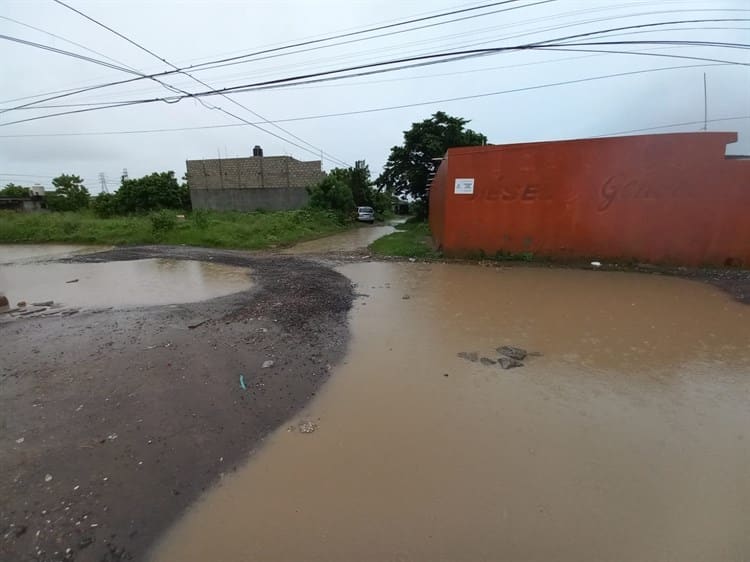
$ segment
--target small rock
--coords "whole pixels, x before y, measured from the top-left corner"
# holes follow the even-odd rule
[[[273,360],[267,360],[262,363],[262,368],[268,368],[272,367],[275,363]]]
[[[476,362],[479,360],[479,356],[477,352],[460,352],[456,355],[461,358],[468,360],[472,362]]]
[[[26,301],[20,301],[17,303],[17,307],[20,308],[25,307],[27,305]]]
[[[25,439],[26,438],[22,437],[15,440],[17,441],[14,441],[18,444],[22,444],[25,440]]]
[[[514,359],[519,360],[523,360],[527,355],[527,351],[521,348],[510,346],[503,346],[498,348],[497,347],[497,352],[501,355]]]
[[[523,366],[522,362],[516,359],[508,357],[501,357],[499,360],[499,364],[501,368],[505,370]]]
[[[6,296],[2,295],[0,295],[0,307],[9,307],[9,302]]]
[[[44,478],[45,483],[46,482],[48,482],[52,481],[53,477],[51,474],[46,474]]]
[[[317,425],[313,422],[309,421],[302,421],[298,426],[300,433],[313,433],[317,429]]]
[[[481,357],[479,361],[484,365],[494,365],[498,362],[488,357]]]

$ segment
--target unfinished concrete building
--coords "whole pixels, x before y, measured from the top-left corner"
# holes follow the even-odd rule
[[[303,207],[308,201],[307,187],[315,184],[326,176],[321,167],[321,161],[300,161],[288,156],[264,156],[261,147],[256,145],[253,150],[253,156],[244,158],[223,158],[200,160],[187,160],[186,165],[192,205],[194,209],[253,211],[261,209],[266,210],[287,210]]]

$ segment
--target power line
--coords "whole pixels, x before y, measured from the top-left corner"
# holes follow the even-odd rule
[[[278,122],[286,123],[365,114],[459,101],[489,97],[523,92],[575,84],[614,78],[672,70],[699,68],[712,65],[701,65],[685,65],[646,69],[583,78],[542,84],[457,97],[416,102],[398,105],[363,109],[343,112],[279,119]],[[239,125],[210,125],[191,128],[157,129],[134,131],[117,131],[93,133],[93,135],[102,134],[135,134],[223,128],[243,126]],[[83,133],[56,133],[49,136],[83,136]],[[19,138],[25,135],[0,135],[0,138]],[[42,134],[32,135],[27,136],[48,136]]]
[[[13,108],[6,108],[5,111],[13,109],[18,109],[32,105],[81,93],[105,87],[124,84],[146,78],[157,76],[164,76],[178,72],[181,72],[185,69],[172,69],[174,70],[152,74],[154,75],[144,75],[139,78],[135,78],[77,89],[59,91],[63,95],[55,96]],[[635,26],[629,26],[621,28],[614,28],[614,30],[636,28],[652,25],[666,25],[669,23],[686,23],[690,21],[700,22],[713,21],[725,21],[723,20],[683,20],[679,22],[662,22],[655,24],[643,24]],[[633,17],[643,15],[649,15],[671,13],[678,10],[663,10],[659,11],[644,12],[635,14],[626,14],[607,19],[617,19],[627,17]],[[569,24],[544,29],[546,30],[557,29],[594,22],[603,21],[608,18],[601,18],[599,19],[589,20],[582,22],[576,22]],[[741,9],[694,9],[689,12],[715,11],[750,11]],[[318,40],[314,42],[324,41],[343,36],[348,34],[342,34]],[[199,65],[193,65],[199,70],[203,70],[197,67],[203,65],[208,65],[216,63],[218,61],[210,61]],[[260,51],[244,55],[241,57],[230,57],[233,58],[239,58],[248,57],[258,53],[267,51]],[[443,17],[448,14],[455,13],[455,12],[445,12],[432,17]],[[524,36],[535,32],[520,34],[513,36],[504,37],[509,38]],[[400,25],[411,22],[416,20],[408,20],[405,22],[401,22],[393,25]],[[613,30],[604,30],[602,31],[593,32],[593,34],[610,32]],[[492,6],[498,3],[486,4],[476,8]],[[603,7],[595,10],[590,9],[583,12],[601,11]],[[277,50],[297,45],[300,43],[296,43],[290,46],[282,47],[273,50]],[[612,8],[626,7],[630,5],[614,6]],[[476,15],[471,17],[478,17],[484,15],[488,15],[489,13]],[[534,20],[529,21],[540,21],[547,18],[538,18]],[[449,20],[446,22],[440,22],[440,24],[449,23],[456,20]],[[570,14],[579,13],[581,10],[570,12]],[[561,39],[569,39],[577,36],[570,36]],[[418,28],[412,28],[403,32],[410,31]],[[580,37],[588,34],[576,35]],[[481,43],[474,43],[474,45],[481,44]],[[219,59],[220,61],[229,59]],[[41,96],[47,94],[37,94]]]
[[[203,92],[187,93],[169,98],[154,98],[116,102],[111,105],[49,114],[3,123],[0,126],[4,126],[53,117],[117,107],[157,102],[176,103],[182,99],[251,91],[286,83],[295,85],[313,83],[312,79],[302,83],[302,80],[363,69],[384,66],[413,61],[427,61],[431,59],[440,59],[435,64],[505,52],[527,50],[550,50],[596,52],[612,54],[643,55],[745,66],[750,66],[750,63],[713,58],[657,53],[645,53],[637,51],[624,51],[601,49],[580,49],[586,46],[630,45],[647,44],[704,46],[746,49],[750,48],[749,44],[695,41],[618,41],[616,42],[600,42],[580,43],[566,42],[562,43],[544,42],[544,44],[526,44],[514,46],[444,52],[379,62],[333,70],[217,89],[212,89]],[[421,65],[417,64],[386,69],[382,72],[388,72]],[[349,78],[357,75],[347,75],[342,77],[332,77],[331,79]]]
[[[259,130],[278,138],[284,142],[317,155],[318,151],[322,155],[326,154],[330,160],[342,164],[347,165],[345,162],[325,152],[317,147],[273,123],[264,117],[225,95],[222,96],[240,106],[259,118],[292,136],[296,139],[310,146],[316,150],[311,150],[291,141],[279,135],[267,130],[256,124],[251,125]],[[147,48],[132,40],[108,26],[60,0],[52,0],[55,2],[71,10],[85,18],[109,31],[176,70],[179,71],[178,67],[162,57]],[[220,107],[214,105],[214,108],[234,118],[249,124],[250,122]],[[209,85],[195,78],[187,72],[182,73],[207,87],[212,88]],[[193,96],[187,92],[182,90],[189,97]]]

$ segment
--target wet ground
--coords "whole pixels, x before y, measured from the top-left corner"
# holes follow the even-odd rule
[[[306,258],[181,247],[122,248],[80,257],[78,247],[58,251],[64,262],[39,267],[48,249],[10,259],[40,269],[19,284],[30,291],[37,276],[52,289],[67,285],[68,267],[123,274],[88,278],[92,288],[110,279],[118,307],[83,306],[75,316],[21,317],[0,326],[0,560],[140,560],[164,536],[153,556],[157,561],[208,560],[741,560],[750,550],[750,447],[746,446],[750,415],[750,317],[750,276],[741,270],[697,271],[643,267],[646,272],[686,276],[704,284],[668,276],[566,269],[366,261],[365,245],[391,227],[366,227],[297,248]],[[494,363],[500,345],[517,345],[542,354],[507,372]],[[154,271],[171,281],[178,303],[165,286],[129,288],[128,270],[136,281]],[[239,283],[233,294],[187,303],[216,294],[217,278]],[[188,298],[183,282],[209,288]],[[159,304],[142,306],[151,292]]]
[[[294,246],[284,251],[287,254],[320,254],[344,252],[351,252],[366,248],[373,242],[379,238],[396,231],[392,223],[387,225],[369,226],[361,225],[357,228],[346,231],[338,234],[301,243]]]
[[[252,288],[202,302],[143,307],[83,308],[73,316],[23,317],[0,325],[0,559],[4,561],[94,561],[141,560],[157,538],[210,485],[243,462],[264,437],[304,406],[328,377],[329,367],[342,357],[348,338],[346,316],[353,295],[349,280],[328,268],[290,257],[280,259],[237,252],[174,247],[123,248],[74,258],[85,266],[114,264],[130,267],[134,260],[184,260],[188,268],[197,261],[252,271]],[[129,291],[124,283],[117,290]]]
[[[152,558],[157,562],[283,560],[577,560],[744,560],[750,551],[750,405],[750,309],[708,285],[673,278],[624,273],[407,263],[358,263],[338,268],[357,283],[359,296],[350,315],[353,339],[343,364],[305,412],[276,432],[245,467],[210,491],[166,537]],[[496,361],[500,345],[515,345],[540,353],[512,371],[456,356],[464,352]]]

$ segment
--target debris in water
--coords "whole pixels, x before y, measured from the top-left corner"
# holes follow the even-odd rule
[[[410,295],[406,294],[407,295],[403,295],[402,298],[404,300],[408,300],[410,299]]]
[[[19,301],[17,304],[18,309],[19,308],[22,308],[26,306],[27,305],[26,301]]]
[[[597,268],[601,267],[601,262],[597,261],[593,261],[591,262],[590,262],[592,267]]]
[[[501,368],[505,370],[523,366],[522,362],[516,359],[508,357],[501,357],[499,360],[499,364]]]
[[[51,474],[46,474],[44,478],[45,483],[46,482],[48,482],[52,481],[53,478]]]
[[[32,306],[43,307],[48,307],[53,305],[55,301],[50,300],[48,301],[36,302],[32,303]]]
[[[456,355],[461,358],[468,360],[472,362],[476,362],[479,360],[479,356],[477,352],[460,352]]]
[[[302,421],[298,426],[300,433],[313,433],[317,429],[317,425],[311,421]]]
[[[481,356],[480,361],[483,365],[494,365],[498,362],[488,357],[482,357]]]
[[[527,351],[521,348],[510,346],[504,346],[497,348],[497,352],[501,355],[514,359],[519,360],[519,361],[525,359],[528,354]]]
[[[240,385],[240,386],[242,389],[243,390],[247,390],[246,383],[245,385],[244,375],[240,375],[239,379]]]
[[[276,363],[272,360],[267,360],[262,363],[262,368],[266,369],[267,368],[274,367],[272,366]]]
[[[66,281],[66,283],[70,284],[71,283],[76,283],[80,280],[76,278],[77,279],[74,279]]]
[[[192,325],[188,325],[189,330],[190,329],[194,329],[208,322],[208,320],[204,320],[202,321]]]
[[[18,444],[22,444],[25,440],[25,439],[26,438],[22,437],[15,440],[17,441],[14,441]]]

